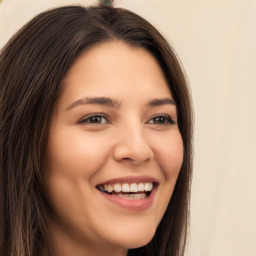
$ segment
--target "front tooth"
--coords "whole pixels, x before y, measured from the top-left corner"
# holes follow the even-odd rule
[[[130,193],[128,192],[130,192],[130,188],[129,184],[125,183],[122,185],[122,192]]]
[[[108,185],[105,185],[105,188],[108,193],[109,193],[113,192],[113,188],[110,184],[106,184]]]
[[[122,189],[120,184],[118,183],[114,185],[114,191],[118,193],[121,192]]]
[[[144,188],[146,192],[151,191],[153,188],[153,183],[152,182],[148,182],[144,184]]]
[[[136,183],[132,183],[130,186],[130,192],[135,192],[136,194],[137,190],[137,184]]]
[[[143,192],[144,190],[144,184],[143,183],[139,183],[137,189],[138,192]]]

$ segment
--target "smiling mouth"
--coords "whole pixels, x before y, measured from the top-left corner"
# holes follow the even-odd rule
[[[155,183],[151,182],[141,182],[139,183],[130,183],[132,184],[126,183],[105,184],[103,184],[96,186],[97,189],[102,192],[107,194],[112,195],[123,198],[134,200],[139,200],[147,198],[149,196],[156,185]]]

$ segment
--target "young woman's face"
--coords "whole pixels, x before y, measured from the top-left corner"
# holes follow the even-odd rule
[[[49,239],[57,251],[63,249],[64,255],[82,255],[83,250],[88,250],[93,255],[101,255],[115,255],[114,251],[125,254],[127,248],[134,248],[143,246],[151,240],[170,200],[183,160],[183,143],[177,124],[177,116],[175,103],[159,64],[152,55],[142,48],[135,48],[119,41],[115,41],[98,45],[88,51],[78,59],[68,72],[63,83],[64,88],[57,103],[50,132],[47,167],[45,173],[48,196],[58,215],[60,224],[49,218]]]

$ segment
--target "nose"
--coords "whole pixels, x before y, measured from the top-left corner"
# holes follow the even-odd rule
[[[116,139],[116,143],[113,154],[114,159],[119,162],[124,161],[129,162],[134,165],[140,165],[151,160],[154,156],[154,154],[149,142],[149,139],[146,138],[145,134],[143,134],[143,129],[140,127],[132,126],[132,125],[129,127],[125,127],[127,128],[123,130],[118,132]]]

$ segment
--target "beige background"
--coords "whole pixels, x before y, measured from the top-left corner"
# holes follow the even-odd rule
[[[243,0],[237,1],[225,0],[116,0],[116,6],[126,7],[142,15],[152,22],[169,40],[175,48],[187,71],[191,86],[194,101],[195,115],[195,161],[191,208],[191,225],[189,242],[186,256],[256,256],[256,127],[256,1]],[[89,4],[96,1],[66,0],[4,0],[0,6],[0,48],[17,29],[26,21],[39,12],[49,7],[72,3],[82,3]]]

